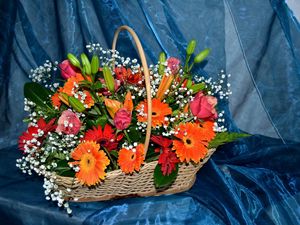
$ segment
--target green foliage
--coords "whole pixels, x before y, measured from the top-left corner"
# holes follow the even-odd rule
[[[178,172],[178,164],[176,164],[176,169],[170,174],[166,176],[164,176],[161,169],[161,165],[159,164],[156,165],[154,172],[154,179],[155,187],[158,188],[165,188],[169,186],[176,180]]]
[[[251,136],[251,135],[243,133],[236,133],[220,132],[222,133],[217,133],[215,138],[209,143],[209,148],[217,148],[219,146],[229,142],[232,142],[238,139],[247,137]]]
[[[42,107],[43,108],[47,108],[52,109],[52,106],[50,102],[49,101],[50,98],[48,97],[51,96],[53,94],[50,90],[37,83],[31,82],[30,83],[26,83],[24,86],[24,97],[33,102],[38,106]]]

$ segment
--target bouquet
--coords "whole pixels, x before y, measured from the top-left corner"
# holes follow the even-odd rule
[[[157,162],[153,174],[153,185],[157,190],[166,189],[177,179],[179,168],[187,164],[197,165],[207,156],[209,149],[213,149],[223,144],[248,135],[237,133],[228,133],[224,123],[224,111],[218,110],[218,101],[226,101],[230,92],[230,86],[226,81],[227,75],[221,71],[219,80],[213,82],[211,78],[206,78],[192,73],[194,67],[198,65],[209,55],[211,49],[205,49],[194,56],[196,41],[192,39],[186,47],[186,58],[183,64],[177,57],[167,57],[165,53],[160,53],[157,64],[149,66],[149,74],[145,74],[145,66],[141,66],[136,59],[132,59],[121,56],[116,50],[105,50],[98,44],[87,44],[88,55],[83,53],[78,58],[72,54],[67,54],[67,59],[59,63],[47,61],[44,65],[32,70],[30,77],[33,82],[26,83],[24,88],[25,104],[25,110],[30,113],[25,120],[28,124],[28,129],[19,137],[19,148],[23,153],[23,157],[17,160],[17,165],[23,172],[31,175],[33,171],[39,175],[44,176],[44,184],[46,199],[57,201],[59,206],[65,206],[70,214],[71,210],[65,200],[66,191],[61,191],[55,181],[56,176],[70,177],[91,190],[105,184],[107,174],[118,169],[126,176],[138,174],[144,165],[151,162]],[[147,79],[149,75],[150,93],[147,99]],[[54,79],[57,74],[60,78]]]

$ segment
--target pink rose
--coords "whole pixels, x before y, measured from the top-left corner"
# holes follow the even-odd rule
[[[119,130],[123,130],[127,128],[130,125],[131,121],[131,112],[123,108],[120,108],[116,113],[114,119],[114,123],[115,127]]]
[[[180,63],[180,60],[174,57],[170,57],[169,59],[168,57],[167,64],[171,71],[173,75],[177,74],[179,70],[180,66],[179,67]]]
[[[207,120],[213,120],[217,118],[217,112],[215,108],[215,107],[217,104],[217,100],[215,97],[211,96],[206,96],[202,93],[204,92],[198,92],[193,100],[193,101],[190,102],[190,108],[193,115],[200,119]]]
[[[76,135],[79,131],[81,126],[81,123],[79,119],[76,114],[71,111],[67,110],[66,110],[64,111],[63,111],[58,121],[58,125],[56,129],[56,132],[61,132],[65,134],[72,134]]]
[[[80,71],[70,63],[69,60],[65,60],[59,64],[59,67],[61,71],[61,76],[65,79],[67,79],[71,77],[76,76],[76,73]]]

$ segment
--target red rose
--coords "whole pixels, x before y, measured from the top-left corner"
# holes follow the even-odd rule
[[[120,108],[116,113],[114,119],[114,123],[115,127],[119,130],[123,130],[127,128],[130,125],[131,121],[131,112],[123,108]]]
[[[211,96],[206,96],[202,93],[204,92],[198,92],[193,100],[193,101],[190,102],[190,108],[193,115],[200,119],[207,120],[213,120],[217,118],[217,112],[215,108],[215,107],[217,104],[217,100],[215,97]]]
[[[71,77],[76,76],[76,73],[79,72],[77,68],[70,64],[69,60],[65,60],[59,64],[59,67],[61,71],[61,76],[65,79],[67,79]]]

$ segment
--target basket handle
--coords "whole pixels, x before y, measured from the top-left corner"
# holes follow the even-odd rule
[[[140,41],[136,33],[135,33],[133,29],[125,25],[123,25],[118,28],[115,32],[112,45],[112,48],[113,52],[116,48],[116,45],[119,33],[123,30],[127,30],[131,35],[133,38],[137,48],[142,65],[145,78],[145,82],[147,98],[147,104],[148,108],[147,115],[147,123],[146,136],[144,144],[145,152],[144,157],[146,157],[149,145],[151,133],[152,110],[152,108],[151,89],[150,80],[150,75],[144,51]]]

